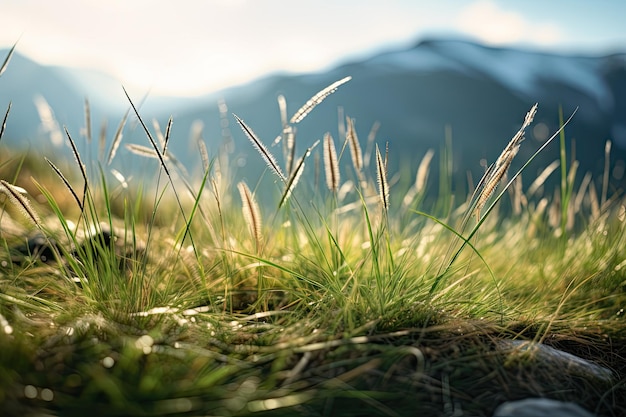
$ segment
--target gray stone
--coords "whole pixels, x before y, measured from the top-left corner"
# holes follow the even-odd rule
[[[530,398],[524,400],[508,402],[501,404],[494,412],[493,417],[594,417],[593,414],[574,403],[568,402],[564,402],[543,398]]]
[[[578,376],[599,382],[610,383],[614,381],[614,376],[612,370],[574,355],[551,347],[546,345],[530,341],[516,340],[500,340],[498,344],[499,349],[503,351],[529,351],[535,354],[536,360],[543,365],[551,365],[565,373]]]

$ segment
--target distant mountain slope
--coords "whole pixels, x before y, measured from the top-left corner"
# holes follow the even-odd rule
[[[83,83],[74,75],[79,74],[87,79],[94,77],[92,72],[82,71],[69,68],[45,66],[39,65],[16,51],[13,56],[5,72],[0,79],[0,111],[3,116],[10,101],[12,107],[7,123],[5,135],[2,140],[12,146],[57,153],[59,158],[65,153],[65,149],[59,149],[63,144],[63,127],[67,127],[77,142],[81,137],[81,131],[85,123],[84,103],[86,98],[92,100],[92,118],[96,132],[103,119],[119,118],[125,108],[113,104],[111,100],[97,93],[92,84]],[[58,132],[51,138],[50,126],[44,126],[41,120],[46,110],[50,110]],[[4,60],[8,51],[0,51],[0,59]],[[108,79],[106,75],[101,75],[101,79]]]
[[[342,106],[346,115],[355,118],[359,135],[364,141],[372,124],[376,121],[382,123],[377,136],[379,141],[389,141],[392,160],[412,162],[413,169],[428,148],[440,149],[444,142],[446,126],[450,126],[456,164],[461,174],[468,168],[478,169],[481,157],[493,161],[520,125],[525,114],[536,101],[540,105],[534,126],[521,150],[520,159],[529,157],[539,146],[546,133],[556,131],[559,124],[559,107],[566,117],[578,106],[578,112],[566,131],[566,137],[575,141],[574,151],[581,162],[581,170],[599,172],[603,169],[604,142],[609,138],[614,142],[613,153],[614,160],[626,158],[626,54],[598,57],[554,55],[529,51],[487,47],[469,42],[432,40],[418,43],[413,48],[382,53],[365,60],[347,63],[324,73],[300,75],[276,75],[264,78],[250,85],[221,91],[231,111],[243,118],[263,140],[269,143],[281,131],[276,96],[284,93],[292,113],[315,92],[336,80],[350,74],[354,78],[314,111],[298,127],[299,140],[307,146],[327,132],[337,133],[337,106]],[[176,114],[177,124],[186,125],[195,119],[204,120],[206,132],[220,132],[217,105],[207,99],[207,104]],[[535,165],[536,171],[558,157],[556,142]],[[241,156],[251,155],[253,161],[258,158],[240,133],[235,130]]]
[[[408,49],[387,51],[360,61],[348,62],[323,73],[303,74],[275,74],[245,85],[220,91],[208,96],[184,99],[149,97],[141,110],[146,120],[157,118],[163,127],[170,115],[174,115],[174,129],[170,148],[188,167],[197,164],[198,156],[194,145],[188,142],[190,127],[194,121],[201,120],[205,126],[203,134],[213,155],[217,152],[222,133],[217,100],[223,97],[230,111],[243,119],[268,145],[281,131],[277,97],[281,93],[287,98],[290,115],[318,90],[347,75],[354,78],[313,111],[298,127],[298,142],[301,150],[329,131],[337,138],[338,106],[342,107],[346,115],[355,118],[358,135],[364,142],[373,123],[380,122],[377,141],[389,141],[392,170],[402,163],[410,164],[414,170],[427,148],[440,149],[444,144],[446,125],[450,129],[456,165],[461,178],[468,168],[478,172],[481,157],[493,161],[520,125],[526,112],[535,102],[539,102],[539,111],[520,154],[520,160],[530,155],[545,137],[546,132],[554,132],[558,128],[560,106],[566,118],[577,106],[578,112],[566,131],[567,138],[575,140],[575,152],[584,171],[600,172],[603,166],[604,143],[608,138],[614,141],[613,160],[626,160],[626,54],[599,57],[558,55],[523,50],[488,47],[467,41],[425,40]],[[83,95],[91,95],[83,83],[71,83],[72,77],[58,77],[59,70],[36,66],[27,70],[23,58],[16,56],[11,69],[0,80],[0,107],[11,96],[15,106],[26,107],[37,89],[49,101],[61,123],[78,130],[82,124]],[[230,115],[230,130],[235,138],[235,157],[240,163],[240,175],[257,176],[263,164]],[[102,88],[91,105],[102,112],[99,116],[111,118],[110,124],[117,123],[121,109],[127,107],[120,89],[110,92],[118,99],[119,108],[101,101]],[[11,119],[10,136],[30,135],[37,120],[31,111]],[[533,167],[535,171],[558,157],[556,142]],[[146,139],[139,130],[127,132],[125,140],[146,144]]]

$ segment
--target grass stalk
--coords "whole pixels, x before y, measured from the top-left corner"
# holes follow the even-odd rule
[[[312,110],[330,95],[336,91],[340,86],[350,81],[352,76],[344,77],[344,78],[333,83],[320,91],[316,94],[310,99],[295,113],[290,120],[290,123],[296,124],[303,120]]]
[[[478,231],[481,226],[489,214],[495,207],[497,203],[503,196],[511,185],[517,178],[536,157],[553,141],[556,136],[561,134],[566,125],[571,121],[577,110],[577,108],[551,137],[546,140],[542,145],[522,166],[511,178],[484,212],[468,235],[465,241],[470,241]],[[430,296],[434,293],[447,273],[466,245],[464,240],[460,247],[455,253],[449,261],[446,261],[445,267],[439,272],[429,292]],[[528,120],[528,116],[527,114],[526,120]],[[509,145],[514,142],[512,140]],[[506,163],[506,159],[502,160]]]
[[[12,106],[12,104],[10,101],[8,105],[1,125],[0,126],[0,142],[4,134],[6,127],[7,120]]]

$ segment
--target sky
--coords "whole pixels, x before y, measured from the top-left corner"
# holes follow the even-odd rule
[[[424,37],[463,37],[498,46],[522,46],[557,52],[600,54],[626,51],[626,30],[622,29],[626,10],[626,2],[622,0],[524,0],[441,0],[435,1],[407,0],[298,0],[72,0],[0,0],[0,47],[10,47],[17,41],[17,51],[44,65],[61,65],[96,69],[112,75],[123,84],[149,90],[153,94],[185,96],[203,94],[246,82],[276,71],[297,73],[320,71],[348,60],[362,58],[386,49],[408,47]]]

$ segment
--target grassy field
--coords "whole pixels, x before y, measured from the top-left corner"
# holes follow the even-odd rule
[[[603,417],[626,414],[626,324],[623,317],[626,300],[626,200],[611,181],[611,166],[600,179],[579,172],[565,153],[566,131],[554,133],[562,147],[556,163],[522,188],[521,175],[528,161],[513,160],[529,124],[537,107],[532,107],[512,141],[502,140],[503,152],[471,193],[462,192],[451,176],[450,155],[441,151],[437,182],[429,178],[435,153],[424,154],[415,181],[388,174],[385,146],[362,147],[351,119],[342,122],[336,139],[329,134],[301,155],[296,154],[294,126],[348,78],[320,92],[290,119],[280,101],[284,128],[279,146],[266,145],[240,117],[233,118],[268,165],[262,184],[233,183],[228,152],[207,148],[197,140],[204,169],[200,175],[188,175],[166,148],[171,132],[146,126],[133,106],[128,117],[138,117],[146,131],[146,147],[131,146],[130,151],[158,159],[151,181],[139,182],[109,175],[108,162],[114,158],[121,136],[115,135],[108,154],[95,161],[82,161],[71,132],[65,132],[77,164],[67,167],[0,149],[2,203],[0,250],[0,405],[3,415],[122,416],[203,415],[488,416],[504,401],[539,396],[574,402]],[[551,346],[611,370],[601,376],[584,367],[547,359],[538,346]],[[272,205],[259,205],[256,198],[262,193],[277,197]],[[545,181],[556,176],[556,188]]]

